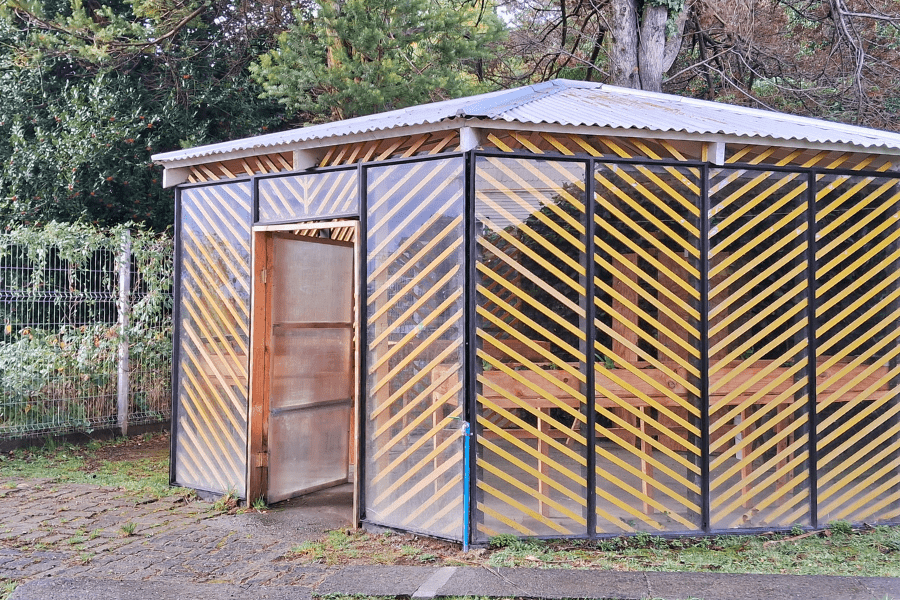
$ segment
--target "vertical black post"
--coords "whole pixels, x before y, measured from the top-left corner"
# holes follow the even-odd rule
[[[253,176],[250,181],[251,187],[251,227],[257,223],[259,219],[259,193],[258,195],[259,179],[257,176]]]
[[[367,270],[367,171],[362,162],[357,164],[357,180],[359,200],[359,225],[357,242],[359,261],[357,278],[359,293],[357,310],[358,332],[358,344],[359,376],[357,406],[357,429],[360,434],[357,440],[358,448],[357,452],[358,456],[356,473],[359,495],[358,514],[354,516],[357,523],[365,517],[366,463],[366,441],[368,427],[367,414],[367,357],[368,345],[367,336],[368,324],[367,301],[368,293]]]
[[[596,519],[596,437],[595,346],[596,329],[595,324],[596,313],[595,286],[595,227],[594,223],[595,207],[595,161],[589,160],[585,166],[585,254],[584,267],[586,276],[585,285],[585,295],[586,299],[585,312],[586,326],[584,330],[586,342],[586,394],[587,418],[586,453],[587,475],[586,479],[587,491],[587,511],[586,520],[588,537],[595,537],[597,532]]]
[[[808,410],[809,479],[810,525],[814,528],[818,528],[817,497],[817,466],[818,460],[817,437],[817,347],[816,332],[817,328],[816,307],[816,238],[817,234],[816,213],[816,171],[808,171],[807,178],[807,309],[808,313],[807,326],[808,345],[807,350]]]
[[[182,188],[175,188],[175,210],[173,268],[173,309],[172,313],[173,331],[172,373],[171,384],[170,449],[169,484],[175,485],[177,455],[176,454],[176,441],[178,434],[178,395],[180,375],[180,358],[181,288],[182,266],[181,262],[182,250],[181,238],[183,229],[182,216]]]
[[[894,327],[885,334],[893,337],[893,342],[883,351],[892,355],[888,362],[888,372],[894,372],[900,362],[896,354],[897,347],[899,342],[897,335],[897,326],[896,321]],[[888,426],[893,433],[890,444],[896,448],[897,443],[900,438],[900,417],[896,414],[888,420]],[[891,236],[897,232],[898,224],[897,219],[900,206],[895,202],[891,208],[895,219],[887,234]],[[896,257],[898,249],[900,249],[900,243],[895,239],[886,250],[888,256]],[[895,507],[900,503],[898,495],[900,491],[900,485],[895,484],[891,488],[889,493],[893,495]],[[889,389],[895,390],[900,382],[900,376],[893,376],[888,383]],[[900,298],[892,302],[889,309],[893,315],[900,309]],[[888,268],[891,275],[900,268],[900,261],[895,259]],[[899,284],[895,281],[889,286],[889,293],[892,294],[896,292]],[[890,407],[895,407],[900,400],[896,394],[890,402]],[[900,188],[900,180],[895,177],[894,182],[895,190]],[[893,457],[896,465],[898,454],[896,450]]]
[[[711,529],[710,510],[710,428],[709,409],[710,405],[709,390],[709,276],[710,251],[709,234],[710,229],[709,164],[705,162],[701,168],[701,198],[699,231],[700,235],[700,262],[699,266],[700,308],[700,387],[700,420],[701,480],[700,491],[701,513],[701,528],[708,533]]]
[[[476,158],[473,151],[467,151],[465,155],[465,195],[464,210],[465,248],[464,252],[465,268],[465,343],[464,406],[463,419],[470,424],[468,431],[470,445],[476,440],[480,429],[477,424],[478,409],[477,404],[478,387],[477,352],[476,288],[477,276],[477,235],[475,213],[475,178]],[[467,533],[470,539],[462,540],[466,545],[473,541],[476,523],[477,485],[479,474],[476,469],[479,450],[476,443],[468,453],[469,464],[462,467],[470,474],[467,482],[469,486],[468,493],[469,505],[464,508],[464,518],[468,519]]]

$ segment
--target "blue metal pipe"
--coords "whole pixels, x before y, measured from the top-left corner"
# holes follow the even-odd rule
[[[463,532],[462,536],[463,544],[463,552],[468,552],[469,548],[470,528],[470,479],[471,475],[470,468],[470,441],[471,437],[470,424],[466,421],[462,421],[463,448],[463,461],[464,465],[463,482]]]

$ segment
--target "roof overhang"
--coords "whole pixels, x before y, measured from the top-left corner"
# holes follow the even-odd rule
[[[321,155],[317,150],[340,144],[349,144],[459,129],[463,150],[474,149],[482,140],[477,131],[498,130],[656,139],[720,145],[737,144],[756,144],[806,150],[853,152],[894,156],[900,155],[900,134],[737,106],[591,83],[557,80],[542,84],[418,106],[385,113],[154,155],[152,160],[165,167],[164,185],[168,187],[186,181],[189,167],[212,162],[226,161],[271,153],[293,152],[295,171],[314,166]]]

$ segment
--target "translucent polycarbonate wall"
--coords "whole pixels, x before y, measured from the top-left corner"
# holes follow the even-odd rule
[[[464,160],[460,157],[371,167],[365,170],[367,203],[365,283],[366,287],[365,428],[365,519],[370,522],[457,539],[462,535],[463,501],[463,450],[462,445],[465,272],[464,185]]]
[[[475,175],[475,216],[478,234],[476,268],[478,369],[477,382],[477,469],[476,500],[479,540],[505,532],[522,535],[583,535],[586,530],[586,454],[585,339],[584,225],[585,215],[584,184],[585,164],[490,157],[477,160]]]
[[[810,399],[809,392],[809,233],[808,178],[805,173],[734,169],[710,169],[710,305],[709,390],[710,454],[710,521],[713,529],[731,529],[741,527],[787,527],[810,524],[809,459]]]
[[[284,176],[260,179],[258,183],[258,223],[278,222],[307,221],[336,216],[354,215],[358,213],[359,203],[358,176],[357,169],[353,168],[307,174]]]
[[[180,283],[177,313],[176,377],[177,383],[173,411],[174,482],[182,486],[220,493],[232,491],[243,497],[246,486],[246,459],[250,308],[250,239],[251,187],[249,182],[188,188],[180,191],[179,263]]]
[[[816,504],[819,524],[839,520],[870,524],[896,521],[900,515],[900,389],[900,347],[897,321],[900,314],[900,244],[900,183],[893,177],[846,175],[824,175],[816,178],[815,346],[816,412],[815,444]]]
[[[700,257],[699,202],[700,184],[697,169],[596,162],[594,166],[594,330],[596,518],[596,534],[642,531],[693,531],[701,528],[701,490],[702,456],[700,417]]]
[[[511,156],[496,152],[476,156],[473,171],[475,341],[473,422],[475,434],[474,539],[484,541],[501,532],[527,536],[597,536],[642,531],[682,533],[819,526],[837,519],[871,523],[895,522],[900,512],[900,372],[898,260],[900,186],[895,176],[742,165],[717,167],[696,163]]]
[[[900,187],[896,173],[838,169],[852,155],[812,155],[805,167],[630,158],[623,147],[603,138],[619,159],[582,144],[591,155],[531,155],[500,150],[364,164],[359,168],[258,179],[259,218],[269,223],[350,215],[362,206],[360,288],[362,515],[366,522],[458,540],[470,524],[472,542],[500,534],[543,537],[592,537],[639,532],[685,533],[815,527],[843,518],[855,523],[890,523],[900,518],[900,286]],[[212,490],[243,489],[245,430],[250,182],[182,190],[180,338],[176,472],[179,483]],[[294,402],[291,377],[314,377],[328,402],[346,395],[346,381],[329,380],[328,364],[351,365],[329,349],[348,346],[348,332],[323,329],[313,341],[296,332],[282,335],[278,352],[312,357],[313,368],[284,362],[278,391]],[[464,463],[463,422],[471,424],[471,461]],[[315,446],[291,445],[279,452],[317,454]]]

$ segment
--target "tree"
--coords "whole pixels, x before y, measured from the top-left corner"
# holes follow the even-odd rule
[[[514,25],[503,55],[507,68],[492,70],[495,84],[503,85],[520,84],[563,76],[736,103],[900,131],[900,91],[894,82],[900,70],[900,4],[893,0],[612,0],[507,0],[505,5]]]
[[[444,0],[320,0],[313,10],[295,12],[296,22],[278,38],[278,46],[251,66],[254,77],[263,87],[265,97],[276,99],[292,111],[306,111],[315,119],[341,119],[484,91],[483,76],[484,62],[489,60],[493,45],[502,38],[503,28],[490,4],[476,6],[468,2]]]
[[[272,17],[261,19],[251,3],[193,4],[151,0],[106,4],[45,0],[41,3],[11,4],[0,15],[0,175],[0,220],[8,223],[84,219],[110,225],[134,219],[162,229],[173,222],[172,191],[162,189],[160,171],[150,163],[154,153],[260,133],[284,125],[283,113],[275,102],[258,100],[259,89],[249,78],[246,64],[268,48],[278,26]]]
[[[663,74],[671,67],[681,46],[683,29],[690,9],[684,0],[558,0],[551,4],[537,0],[522,0],[506,5],[514,17],[515,28],[511,40],[516,49],[511,54],[525,55],[524,79],[545,79],[561,76],[604,81],[623,86],[661,92]]]

